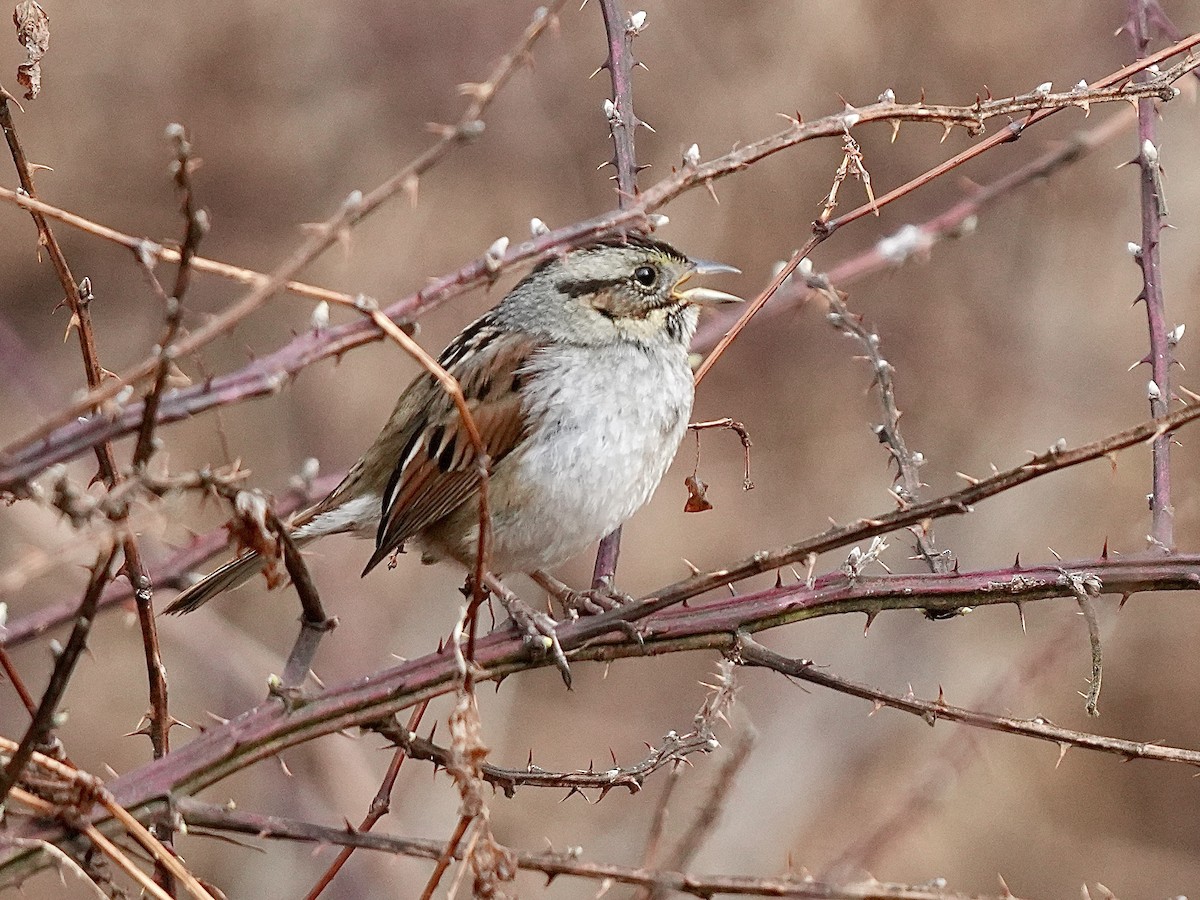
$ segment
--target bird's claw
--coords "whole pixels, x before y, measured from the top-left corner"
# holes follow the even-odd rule
[[[537,658],[550,657],[559,671],[566,686],[571,688],[571,675],[568,663],[557,634],[557,622],[545,613],[534,610],[517,598],[513,597],[505,603],[507,611],[520,634],[527,650]]]
[[[597,615],[617,609],[635,602],[633,597],[615,590],[609,584],[581,592],[571,590],[558,598],[567,614],[573,617]]]

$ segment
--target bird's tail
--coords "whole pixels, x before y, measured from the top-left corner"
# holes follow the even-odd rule
[[[205,576],[199,581],[182,591],[164,611],[169,614],[183,614],[193,612],[218,594],[242,584],[260,572],[267,563],[257,552],[251,551],[232,560]]]

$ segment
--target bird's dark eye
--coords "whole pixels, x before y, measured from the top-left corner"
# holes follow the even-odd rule
[[[646,265],[635,268],[633,275],[637,283],[646,288],[651,288],[655,286],[659,276],[658,270],[652,266]]]

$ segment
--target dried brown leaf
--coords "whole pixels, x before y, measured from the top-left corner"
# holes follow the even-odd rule
[[[40,62],[48,49],[50,33],[49,28],[49,17],[36,0],[21,0],[14,9],[13,18],[17,31],[17,39],[27,53],[26,61],[18,65],[17,76],[18,81],[25,89],[25,98],[31,100],[36,98],[41,88],[41,77]]]

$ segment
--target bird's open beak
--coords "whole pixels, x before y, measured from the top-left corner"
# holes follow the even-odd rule
[[[695,274],[707,275],[712,274],[741,274],[740,270],[733,266],[708,260],[692,260],[692,266],[674,286],[673,295],[684,302],[705,306],[709,306],[726,303],[742,303],[744,299],[735,295],[709,288],[699,287],[682,290],[682,286]]]

